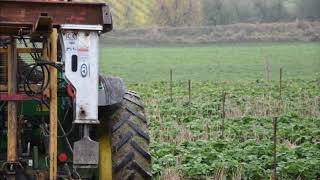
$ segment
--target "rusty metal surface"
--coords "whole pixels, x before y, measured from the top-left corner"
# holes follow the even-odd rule
[[[54,27],[58,27],[62,24],[73,24],[96,25],[101,25],[105,28],[103,32],[107,32],[112,29],[111,14],[110,16],[109,8],[106,4],[102,3],[91,3],[73,2],[55,1],[51,1],[21,0],[22,1],[14,0],[0,0],[0,34],[14,35],[31,33],[34,29],[37,21],[40,16],[48,16],[52,17]]]
[[[69,1],[53,0],[49,1],[51,0],[0,0],[0,1],[7,2],[19,2],[30,3],[34,3],[51,4],[82,4],[99,5],[105,5],[105,3],[99,2],[95,2],[79,1]]]
[[[7,64],[7,54],[5,53],[1,53],[0,51],[0,85],[7,85],[7,67],[8,69]]]

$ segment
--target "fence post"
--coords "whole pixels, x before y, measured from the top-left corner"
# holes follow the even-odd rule
[[[224,139],[224,133],[225,127],[224,129],[225,114],[225,106],[226,96],[226,92],[224,91],[222,95],[222,111],[221,116],[222,120],[221,125],[221,131],[222,133],[221,138]]]
[[[268,81],[270,80],[270,65],[268,60],[266,58],[265,63],[265,69],[264,67],[265,71],[265,80]]]
[[[173,71],[174,70],[170,69],[170,101],[173,102],[173,92],[172,87],[173,89],[172,85],[173,87]]]
[[[283,73],[283,69],[281,66],[280,71],[280,83],[279,90],[280,100],[282,97],[282,83]]]
[[[190,94],[192,94],[191,91],[191,80],[188,80],[188,87],[189,101],[189,106],[191,107],[192,100],[191,102],[192,95]]]
[[[274,160],[273,165],[273,173],[272,178],[273,180],[277,180],[277,156],[276,158],[277,152],[277,123],[278,117],[274,117],[273,120],[273,162]]]

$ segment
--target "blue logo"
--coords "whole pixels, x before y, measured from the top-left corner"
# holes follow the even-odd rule
[[[86,64],[82,64],[80,70],[81,75],[82,77],[86,77],[88,73],[88,69]]]

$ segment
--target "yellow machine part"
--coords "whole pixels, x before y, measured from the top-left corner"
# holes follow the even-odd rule
[[[101,122],[99,130],[99,180],[112,180],[112,154],[110,138],[109,134],[106,130],[107,124],[106,122]]]

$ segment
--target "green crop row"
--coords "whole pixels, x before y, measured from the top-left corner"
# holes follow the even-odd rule
[[[277,174],[280,179],[315,179],[320,178],[320,84],[316,77],[314,80],[288,80],[283,82],[280,96],[279,82],[267,82],[263,80],[239,82],[206,82],[192,81],[191,86],[190,99],[188,89],[188,83],[183,81],[173,82],[171,99],[170,83],[164,82],[134,84],[130,85],[131,89],[140,92],[145,101],[149,120],[150,132],[152,138],[151,149],[153,160],[153,174],[161,180],[170,177],[178,179],[270,179],[273,171],[273,117],[278,117],[277,142]],[[226,116],[222,121],[223,114]],[[222,94],[226,94],[225,99]]]

